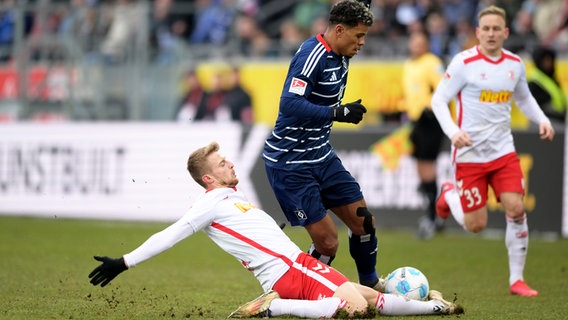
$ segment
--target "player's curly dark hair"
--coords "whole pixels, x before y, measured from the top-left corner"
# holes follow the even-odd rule
[[[364,3],[354,0],[345,0],[338,3],[334,5],[330,11],[329,18],[329,23],[332,25],[341,24],[345,25],[349,27],[354,27],[361,23],[368,26],[372,25],[374,19],[373,15],[370,10],[366,7]]]

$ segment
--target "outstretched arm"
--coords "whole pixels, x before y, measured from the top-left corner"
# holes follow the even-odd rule
[[[117,276],[124,271],[170,248],[180,241],[186,238],[195,232],[192,226],[186,221],[182,219],[171,225],[167,228],[153,235],[136,249],[120,258],[115,259],[107,257],[95,256],[95,260],[102,262],[99,266],[94,269],[89,275],[90,281],[95,286],[100,284],[102,288],[105,286]]]

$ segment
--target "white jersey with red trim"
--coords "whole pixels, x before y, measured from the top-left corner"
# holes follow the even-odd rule
[[[472,137],[472,145],[468,147],[463,147],[453,152],[455,162],[483,163],[494,160],[504,155],[515,151],[513,137],[511,131],[511,117],[512,99],[516,102],[520,109],[529,119],[538,124],[549,121],[531,95],[527,84],[525,67],[520,57],[503,48],[501,57],[495,58],[487,57],[481,53],[477,47],[473,47],[454,56],[436,90],[432,99],[432,108],[445,134],[450,138],[460,130],[467,132]],[[456,124],[449,113],[448,104],[454,97],[456,101]]]
[[[124,259],[127,266],[132,267],[170,248],[175,244],[202,229],[219,247],[239,260],[244,267],[253,272],[265,291],[272,288],[273,284],[287,271],[302,251],[280,228],[270,215],[248,202],[242,192],[234,188],[220,188],[208,191],[197,200],[181,219],[162,231],[155,234],[135,250],[125,255]]]

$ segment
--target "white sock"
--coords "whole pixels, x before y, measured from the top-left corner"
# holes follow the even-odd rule
[[[453,217],[460,226],[465,229],[464,220],[464,214],[460,199],[456,189],[454,189],[445,193],[444,197],[449,207]]]
[[[339,306],[342,304],[343,300],[336,297],[329,297],[319,300],[308,300],[286,299],[274,299],[271,303],[269,308],[272,317],[275,317],[285,315],[290,315],[303,318],[330,318],[334,316]]]
[[[529,236],[526,213],[521,217],[514,219],[506,217],[506,230],[505,241],[508,252],[510,276],[509,280],[510,285],[519,280],[523,280],[523,274],[529,242]]]
[[[435,310],[441,310],[444,306],[442,303],[434,300],[427,301],[409,300],[401,296],[393,294],[380,294],[376,307],[380,314],[380,315],[393,316],[420,315],[438,314]]]

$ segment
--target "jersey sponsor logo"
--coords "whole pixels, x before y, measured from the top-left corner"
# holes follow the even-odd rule
[[[249,203],[234,203],[234,204],[238,209],[244,213],[252,209],[256,208],[253,204]]]
[[[305,92],[307,86],[307,82],[297,78],[293,77],[291,83],[289,90],[290,93],[294,93],[303,96]]]
[[[491,91],[493,90],[482,90],[479,99],[480,102],[502,103],[508,102],[511,98],[512,94],[510,91],[503,90],[496,92]]]

